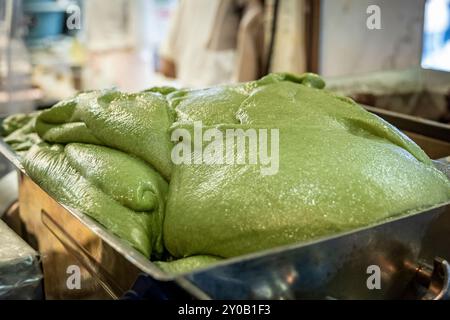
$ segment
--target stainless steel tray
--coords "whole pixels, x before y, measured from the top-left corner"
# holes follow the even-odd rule
[[[450,259],[450,202],[425,209],[416,214],[376,225],[312,242],[285,246],[231,259],[191,273],[175,276],[164,273],[151,262],[130,246],[107,231],[95,221],[79,211],[61,204],[37,186],[35,190],[27,196],[32,199],[37,191],[47,195],[52,205],[45,208],[27,208],[40,219],[33,222],[43,224],[55,236],[48,242],[59,241],[63,246],[113,298],[120,298],[132,285],[132,280],[122,281],[127,272],[133,280],[141,272],[153,281],[163,285],[150,288],[164,294],[165,284],[172,284],[197,299],[308,299],[312,298],[327,299],[389,299],[443,296],[448,288],[448,265],[441,261],[436,266],[437,271],[433,273],[433,262],[436,257]],[[6,144],[0,141],[0,152],[14,164],[20,174],[20,185],[33,184],[27,176],[19,160]],[[380,268],[379,289],[368,286],[374,268]],[[90,238],[95,240],[98,245],[93,246],[82,240]],[[444,160],[437,164],[444,170],[449,167]],[[21,210],[26,211],[25,203]]]

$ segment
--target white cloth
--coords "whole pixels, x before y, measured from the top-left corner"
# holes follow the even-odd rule
[[[173,13],[169,29],[169,33],[160,50],[161,56],[175,62],[177,75],[177,79],[181,85],[192,87],[201,87],[230,82],[232,78],[234,63],[235,65],[235,49],[215,50],[208,49],[208,42],[211,37],[211,33],[214,29],[215,19],[220,6],[221,0],[180,0],[179,4]]]

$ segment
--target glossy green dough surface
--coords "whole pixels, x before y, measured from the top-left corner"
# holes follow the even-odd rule
[[[87,128],[85,123],[81,120],[81,109],[80,105],[82,100],[91,99],[95,99],[100,93],[93,93],[82,93],[71,99],[61,101],[49,109],[43,111],[36,120],[35,130],[43,140],[53,143],[57,143],[64,144],[72,142],[103,144],[99,139],[95,137],[91,131]]]
[[[173,120],[173,115],[170,111],[165,97],[158,93],[149,92],[132,94],[126,94],[115,92],[108,92],[95,99],[88,99],[83,105],[82,117],[87,126],[93,133],[97,137],[110,147],[115,148],[136,156],[146,161],[154,167],[166,180],[170,179],[172,164],[170,157],[170,152],[172,145],[168,134],[168,130]]]
[[[2,122],[1,129],[0,131],[1,135],[5,137],[11,134],[15,131],[22,128],[27,125],[30,121],[31,120],[35,119],[37,115],[37,113],[24,114],[20,113],[22,114],[16,114],[6,117]]]
[[[202,114],[196,113],[195,120],[202,119],[224,132],[227,128],[271,128],[279,130],[279,172],[271,176],[262,176],[259,165],[180,165],[175,167],[171,181],[164,225],[164,239],[166,248],[176,257],[208,254],[224,257],[230,257],[292,243],[304,242],[384,221],[391,218],[414,212],[422,208],[450,200],[450,186],[447,177],[434,168],[430,160],[419,147],[395,128],[349,100],[304,84],[294,78],[287,81],[281,77],[268,77],[256,84],[245,100],[230,107],[236,120],[233,124],[221,123],[214,111],[214,106],[204,106],[201,96],[196,100],[197,93],[188,94],[184,99],[190,103],[189,109],[202,108]],[[180,126],[189,127],[187,119],[183,119],[183,123],[173,125],[173,130]]]
[[[20,155],[21,155],[30,149],[34,145],[42,141],[40,137],[36,133],[34,128],[37,116],[38,116],[39,112],[28,114],[21,114],[13,115],[5,119],[2,124],[2,133],[4,137],[4,141],[14,150]]]
[[[142,160],[122,152],[106,147],[86,144],[72,143],[65,146],[65,153],[68,161],[81,175],[98,187],[115,200],[124,206],[135,211],[144,211],[159,210],[163,216],[164,210],[165,199],[168,189],[168,185],[162,177]]]
[[[168,103],[162,94],[153,92],[147,92],[132,94],[127,94],[116,91],[100,91],[83,93],[70,100],[64,101],[41,113],[37,120],[36,131],[43,139],[49,142],[66,144],[67,143],[76,142],[103,145],[123,151],[136,156],[146,161],[162,175],[165,179],[169,181],[172,165],[170,158],[170,151],[171,145],[168,134],[168,130],[173,120],[173,115],[168,107]]]
[[[176,274],[188,273],[197,269],[207,267],[212,264],[222,261],[223,259],[218,257],[212,256],[201,255],[199,256],[193,256],[185,258],[178,259],[173,261],[155,261],[154,263],[162,270],[167,273],[178,275]]]
[[[26,155],[23,162],[27,172],[31,178],[58,201],[75,208],[95,219],[107,229],[129,243],[147,257],[160,255],[163,250],[161,232],[163,217],[163,210],[158,210],[142,212],[136,212],[125,207],[108,195],[111,188],[105,187],[108,183],[107,179],[111,179],[109,183],[114,184],[116,180],[127,175],[141,175],[141,170],[132,170],[137,167],[135,159],[124,154],[116,155],[117,151],[100,151],[87,146],[80,156],[94,158],[100,154],[96,162],[99,166],[99,171],[108,171],[102,162],[102,153],[109,153],[112,158],[111,162],[128,162],[131,169],[124,169],[117,177],[110,177],[106,175],[95,180],[90,174],[82,175],[90,170],[85,168],[82,174],[71,166],[64,151],[64,146],[56,144],[51,146],[44,143],[33,147]],[[80,146],[76,144],[73,149],[68,144],[71,156],[74,156]],[[148,181],[149,185],[158,185],[158,181]],[[155,206],[163,205],[162,197]],[[133,181],[124,181],[124,185],[129,182],[134,188]],[[103,182],[101,186],[96,184],[99,180]],[[161,194],[166,190],[161,190],[157,193]],[[147,170],[143,170],[145,175]]]

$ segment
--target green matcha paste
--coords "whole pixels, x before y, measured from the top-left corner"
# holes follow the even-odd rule
[[[323,90],[324,82],[316,75],[271,74],[259,80],[247,83],[194,90],[166,88],[153,88],[136,94],[127,94],[112,90],[82,93],[37,115],[12,117],[3,123],[5,139],[15,150],[23,152],[23,164],[33,180],[60,201],[88,214],[112,232],[152,259],[169,259],[156,263],[168,273],[183,273],[219,260],[282,245],[309,241],[381,222],[450,200],[450,183],[446,176],[436,169],[426,154],[413,142],[393,126],[362,108],[351,100]],[[261,174],[264,163],[173,163],[171,155],[175,142],[170,139],[179,128],[191,133],[200,121],[204,130],[213,129],[225,136],[229,129],[278,131],[278,165],[274,174],[268,175]]]

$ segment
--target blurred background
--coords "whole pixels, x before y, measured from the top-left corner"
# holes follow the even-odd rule
[[[450,0],[108,0],[0,0],[0,115],[49,107],[59,100],[72,96],[78,91],[114,87],[127,91],[138,91],[152,86],[167,85],[182,87],[201,87],[256,79],[270,72],[316,72],[326,78],[329,89],[352,96],[361,103],[446,123],[450,122]]]

